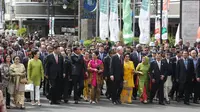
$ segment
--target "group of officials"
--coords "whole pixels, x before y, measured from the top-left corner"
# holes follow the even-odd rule
[[[105,79],[110,79],[112,84],[107,86],[107,92],[110,91],[109,98],[111,98],[113,104],[121,104],[120,97],[123,88],[124,62],[124,55],[122,54],[129,52],[130,54],[130,60],[134,62],[135,68],[142,61],[142,57],[147,56],[150,58],[150,68],[148,73],[149,75],[149,82],[150,86],[151,86],[149,90],[150,94],[148,95],[149,103],[153,103],[154,98],[159,98],[159,105],[165,105],[165,100],[168,105],[171,99],[175,97],[178,102],[184,99],[184,104],[189,105],[190,98],[193,98],[193,103],[199,104],[200,92],[200,58],[198,58],[198,46],[191,48],[187,47],[183,48],[178,47],[174,50],[168,48],[168,44],[166,44],[163,49],[159,48],[153,50],[148,47],[143,47],[143,50],[141,45],[137,45],[135,49],[128,47],[116,46],[115,53],[112,57],[107,54],[109,56],[104,55],[100,55],[99,58],[102,58],[102,62],[104,59],[104,75]],[[87,74],[88,76],[87,66],[84,61],[84,57],[83,50],[79,47],[74,46],[72,50],[72,54],[63,58],[60,52],[60,48],[58,45],[54,45],[52,53],[47,56],[44,60],[45,74],[46,78],[46,82],[49,86],[49,91],[47,97],[51,102],[51,104],[60,104],[60,100],[63,99],[65,103],[67,103],[73,87],[74,95],[74,103],[77,105],[83,93],[84,83],[84,75]],[[136,99],[137,97],[138,88],[136,86],[133,90],[133,99]],[[171,86],[166,89],[165,84],[167,80],[171,80]],[[74,86],[70,87],[70,83]],[[135,74],[134,77],[138,77]],[[137,80],[137,78],[132,79]],[[133,82],[137,83],[137,81]]]

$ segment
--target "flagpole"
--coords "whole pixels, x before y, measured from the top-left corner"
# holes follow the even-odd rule
[[[96,15],[96,37],[98,37],[99,25],[99,0],[97,0],[97,4]]]
[[[119,3],[120,7],[119,5],[120,9],[120,31],[122,31],[122,23],[121,25],[122,21],[122,0],[120,0],[120,5]]]
[[[162,15],[163,16],[162,12],[163,8],[163,0],[161,0],[160,6],[161,4],[160,13],[160,43],[162,46],[162,17],[163,19]]]
[[[133,23],[133,38],[135,35],[135,0],[132,0],[133,8],[132,6],[133,10],[132,8],[133,12],[133,21],[132,19]]]

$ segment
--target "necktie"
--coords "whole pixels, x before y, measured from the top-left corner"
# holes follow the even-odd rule
[[[121,64],[123,64],[123,59],[121,55],[120,58]]]
[[[187,60],[185,59],[184,63],[187,70]]]
[[[58,57],[59,56],[55,55],[56,62],[58,65]]]

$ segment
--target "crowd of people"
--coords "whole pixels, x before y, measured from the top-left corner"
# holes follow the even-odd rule
[[[74,103],[78,104],[81,99],[92,104],[95,104],[101,101],[101,95],[105,95],[107,99],[111,101],[115,106],[124,103],[135,103],[132,101],[139,99],[143,104],[152,103],[157,99],[160,105],[170,104],[171,99],[179,102],[183,100],[185,105],[189,105],[191,98],[194,104],[199,104],[200,94],[200,43],[196,42],[192,48],[189,42],[184,45],[182,39],[177,46],[169,46],[168,41],[161,45],[156,41],[148,45],[141,45],[139,44],[130,46],[124,45],[120,42],[112,44],[107,38],[105,42],[98,43],[94,40],[92,44],[88,47],[85,47],[82,43],[70,42],[66,39],[60,40],[56,38],[34,38],[36,37],[18,38],[15,36],[9,36],[1,35],[0,38],[0,64],[1,75],[0,79],[2,88],[1,89],[6,100],[5,105],[7,109],[12,108],[11,103],[16,108],[25,109],[25,101],[30,101],[33,106],[36,105],[41,106],[40,99],[40,90],[43,89],[43,95],[49,100],[50,104],[59,104],[63,101],[67,104],[72,94],[74,99]],[[34,91],[28,92],[25,91],[25,85],[30,83],[34,85]],[[106,89],[106,92],[102,91]]]

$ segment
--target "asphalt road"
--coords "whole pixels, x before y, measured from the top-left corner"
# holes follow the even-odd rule
[[[133,104],[127,104],[117,105],[113,105],[111,102],[104,98],[101,98],[101,101],[97,104],[89,104],[89,102],[87,102],[81,101],[80,104],[73,104],[73,101],[71,101],[67,104],[55,105],[50,105],[46,99],[44,98],[43,97],[41,101],[42,105],[41,107],[37,106],[31,106],[31,104],[30,103],[26,103],[26,108],[25,110],[11,109],[7,111],[10,112],[200,112],[200,104],[198,105],[193,104],[189,106],[184,105],[183,102],[177,103],[172,101],[170,105],[164,105],[166,106],[159,105],[155,102],[154,104],[143,104],[138,101],[133,101]]]

